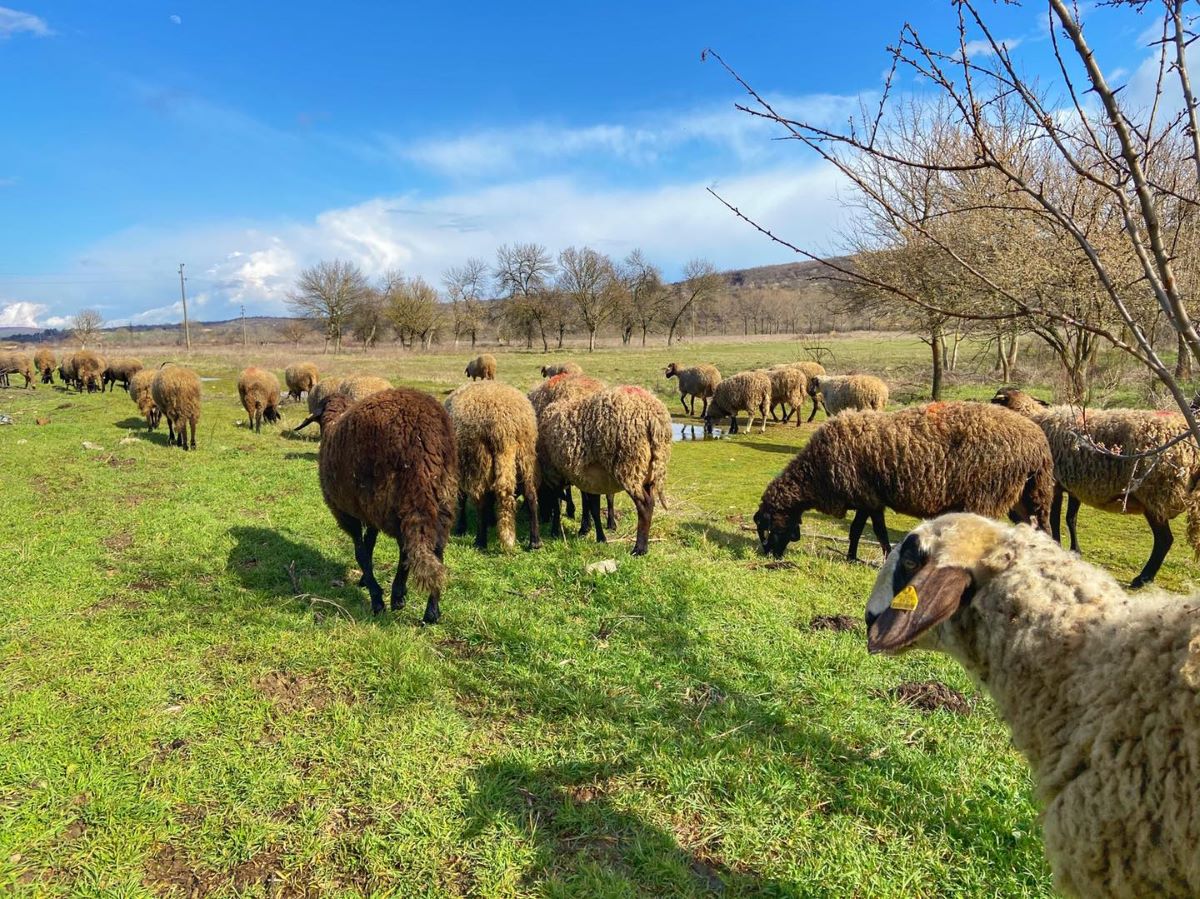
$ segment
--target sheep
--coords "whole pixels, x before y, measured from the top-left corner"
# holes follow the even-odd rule
[[[783,411],[783,422],[786,423],[794,413],[796,417],[796,427],[801,427],[801,411],[807,394],[808,376],[801,369],[791,366],[780,366],[765,370],[771,383],[770,413],[773,421],[777,421],[775,410],[778,405]]]
[[[814,419],[819,404],[824,406],[827,416],[831,418],[845,410],[869,410],[882,411],[886,409],[888,398],[888,387],[881,379],[868,375],[829,376],[820,375],[809,378],[808,392],[813,402],[813,408],[808,419],[809,423]]]
[[[1153,458],[1137,460],[1116,458],[1095,445],[1130,456],[1156,449],[1187,431],[1183,416],[1165,411],[1118,409],[1079,413],[1068,406],[1052,407],[1016,388],[1001,388],[991,401],[1023,414],[1040,426],[1047,436],[1054,462],[1057,491],[1051,513],[1051,533],[1059,540],[1062,493],[1068,494],[1066,519],[1072,551],[1079,552],[1076,524],[1081,503],[1109,512],[1144,515],[1154,537],[1150,557],[1130,585],[1136,589],[1153,581],[1174,541],[1170,521],[1186,511],[1188,540],[1196,554],[1200,552],[1200,453],[1191,439],[1178,442]]]
[[[77,382],[77,373],[75,363],[75,354],[72,353],[61,360],[58,369],[60,379],[67,388],[74,386]]]
[[[367,375],[353,375],[343,379],[337,388],[337,392],[345,396],[352,401],[359,401],[376,393],[392,389],[391,383],[385,379],[380,377]]]
[[[277,378],[273,373],[257,367],[252,366],[242,371],[236,384],[241,402],[249,417],[248,424],[256,433],[261,433],[261,425],[264,418],[270,423],[278,422],[281,418],[279,410],[280,398],[280,386]]]
[[[1200,895],[1200,859],[1195,842],[1200,826],[1200,596],[1178,597],[1151,588],[1132,598],[1111,575],[1062,549],[1051,537],[1024,526],[1009,527],[969,514],[951,514],[920,523],[891,554],[877,577],[866,610],[869,652],[895,654],[917,647],[951,655],[988,692],[1033,772],[1047,857],[1060,894],[1078,897],[1189,897]]]
[[[89,350],[83,350],[73,354],[73,363],[75,372],[74,381],[78,392],[82,392],[86,387],[89,393],[103,390],[103,375],[106,364],[104,358]]]
[[[53,384],[53,369],[55,368],[56,360],[53,352],[47,348],[39,348],[34,355],[34,368],[40,373],[43,384]]]
[[[515,518],[517,493],[524,493],[529,521],[531,550],[541,546],[538,511],[537,420],[530,400],[517,389],[501,383],[484,381],[460,386],[444,401],[455,430],[459,464],[459,518],[454,533],[465,534],[467,529],[465,509],[467,498],[475,504],[478,514],[476,546],[484,550],[487,545],[487,528],[494,508],[498,538],[503,549],[512,550],[516,542]]]
[[[194,371],[165,362],[155,375],[151,390],[154,403],[168,422],[169,445],[176,445],[186,451],[189,447],[186,431],[190,425],[190,449],[196,450],[196,427],[200,416],[201,404],[201,381]]]
[[[330,394],[337,391],[346,379],[342,377],[334,377],[320,380],[309,392],[307,399],[310,416],[314,413],[324,398]]]
[[[781,369],[794,369],[801,372],[805,377],[805,383],[804,394],[808,396],[808,383],[814,378],[824,376],[827,372],[820,363],[812,361],[800,361],[796,362],[780,363],[770,366],[769,371],[773,371]],[[797,414],[797,425],[800,426],[799,417],[802,412],[802,403],[794,406],[790,413],[785,412],[784,422],[788,421],[791,413]]]
[[[738,434],[737,413],[745,409],[750,417],[746,429],[751,432],[755,416],[761,417],[761,432],[765,432],[767,415],[771,399],[771,379],[762,371],[744,371],[723,380],[716,387],[711,402],[704,411],[704,430],[706,435],[713,434],[713,420],[726,415],[730,417],[729,434]]]
[[[541,374],[543,378],[547,378],[562,374],[579,375],[583,374],[583,370],[576,362],[567,362],[544,365],[541,368]]]
[[[697,397],[702,398],[702,408],[701,419],[706,416],[709,402],[722,380],[721,373],[715,365],[702,364],[681,370],[676,362],[671,362],[665,367],[664,376],[668,379],[674,377],[678,379],[681,403],[685,414],[695,417],[694,402]],[[690,395],[691,400],[690,409],[687,400]]]
[[[323,433],[318,465],[322,495],[339,527],[351,536],[362,575],[358,584],[368,589],[373,614],[383,612],[382,589],[373,572],[373,553],[379,531],[396,539],[400,549],[400,561],[391,587],[390,602],[393,612],[404,607],[410,573],[417,586],[429,593],[423,620],[432,625],[440,619],[440,598],[445,578],[443,559],[458,490],[458,460],[453,426],[445,409],[432,397],[404,387],[382,391],[356,402],[340,392],[325,396],[316,412],[299,427],[320,420]]]
[[[540,426],[543,412],[552,402],[569,398],[578,398],[596,393],[608,387],[603,381],[583,375],[563,373],[551,377],[533,388],[528,396]],[[551,503],[549,492],[544,490],[540,508],[543,521],[560,520],[555,511],[561,498],[565,503],[567,516],[573,518],[576,512],[569,485],[564,484]],[[606,496],[607,516],[607,526],[610,530],[617,528],[617,515],[615,509],[615,497],[612,492]],[[584,508],[580,524],[580,534],[584,535],[591,530],[591,511],[589,502]],[[539,466],[544,468],[547,460],[539,454]],[[556,535],[562,532],[560,524],[555,531]]]
[[[152,388],[156,374],[153,370],[142,369],[134,374],[130,380],[128,390],[129,395],[146,421],[148,430],[156,429],[161,418],[161,414],[153,399]]]
[[[634,502],[638,517],[637,532],[632,555],[646,555],[651,522],[656,499],[663,501],[667,468],[672,448],[670,415],[662,401],[641,387],[619,386],[581,397],[554,401],[544,409],[539,424],[539,458],[547,460],[541,476],[551,489],[570,483],[581,489],[586,514],[590,509],[598,542],[606,542],[600,519],[599,495],[624,490]],[[555,531],[560,530],[558,504],[554,502]]]
[[[317,366],[310,362],[299,362],[288,366],[285,370],[285,382],[288,389],[288,396],[298,403],[304,392],[310,395],[319,381],[319,372]]]
[[[496,360],[493,355],[485,353],[468,362],[464,373],[473,380],[478,379],[494,380],[496,373]]]
[[[25,380],[24,387],[30,389],[36,389],[34,382],[34,366],[27,354],[19,352],[0,353],[0,382],[5,387],[10,386],[8,375],[13,374],[21,374]]]
[[[122,381],[124,389],[128,390],[130,380],[135,373],[142,370],[144,366],[141,360],[133,357],[121,357],[108,360],[102,374],[102,390],[107,389],[111,391],[115,386],[117,381]]]
[[[859,541],[868,517],[885,556],[890,550],[884,508],[923,519],[951,511],[968,511],[992,517],[1009,515],[1015,520],[1034,519],[1039,527],[1048,530],[1053,491],[1053,463],[1045,437],[1028,419],[999,407],[981,403],[935,402],[894,412],[856,412],[843,414],[825,422],[779,476],[766,487],[754,518],[762,551],[781,558],[788,543],[799,539],[802,514],[810,508],[839,518],[851,509],[856,512],[849,531],[848,561],[856,561]]]

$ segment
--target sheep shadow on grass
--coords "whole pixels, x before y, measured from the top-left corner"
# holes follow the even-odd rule
[[[736,441],[739,446],[750,448],[761,452],[781,454],[793,456],[799,451],[799,447],[788,444],[776,444],[764,442],[748,440]]]
[[[154,430],[147,429],[145,419],[136,416],[127,418],[114,422],[115,427],[130,431],[139,432],[139,436],[143,439],[167,447],[169,439],[164,421],[158,428]]]

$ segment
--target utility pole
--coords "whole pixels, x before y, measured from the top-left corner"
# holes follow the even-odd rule
[[[184,330],[186,349],[189,354],[191,347],[190,330],[187,311],[186,294],[185,290],[184,263],[180,263],[179,270]]]
[[[241,310],[241,321],[243,341],[243,346],[244,352],[247,348],[247,335],[245,317],[245,308],[243,303],[240,308]]]

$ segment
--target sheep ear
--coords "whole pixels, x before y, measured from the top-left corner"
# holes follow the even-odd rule
[[[970,598],[973,591],[973,582],[970,572],[961,567],[953,566],[940,567],[927,565],[918,572],[909,583],[893,600],[893,604],[872,622],[868,634],[868,649],[870,653],[893,652],[910,646],[926,632],[953,616]]]

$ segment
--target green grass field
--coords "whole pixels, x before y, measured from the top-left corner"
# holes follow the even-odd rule
[[[0,563],[0,893],[19,895],[480,896],[1032,896],[1050,893],[1028,774],[989,702],[948,659],[925,655],[869,658],[861,618],[879,548],[864,539],[865,565],[842,561],[847,522],[812,515],[781,566],[757,556],[750,520],[762,489],[815,427],[776,426],[731,440],[677,444],[670,467],[670,510],[656,514],[649,557],[632,559],[633,506],[621,498],[622,522],[607,546],[570,536],[535,553],[476,552],[469,536],[452,541],[441,625],[418,627],[423,596],[401,613],[371,619],[349,544],[321,502],[315,467],[317,443],[276,428],[248,432],[233,384],[243,357],[197,354],[191,362],[207,380],[196,453],[165,447],[165,432],[147,434],[126,394],[79,395],[57,388],[0,391],[0,409],[16,422],[0,429],[6,528]],[[726,371],[802,355],[796,341],[573,355],[607,380],[653,385],[681,411],[661,372],[666,360],[714,359]],[[1145,522],[1083,510],[1079,519],[1085,554],[1128,580],[1150,551]],[[468,350],[452,355],[316,358],[329,371],[365,370],[442,394],[460,381]],[[891,374],[922,371],[924,348],[914,340],[830,341],[840,365]],[[963,708],[922,710],[892,695],[898,684],[936,680],[967,696]],[[541,354],[502,354],[499,377],[526,388],[536,380]],[[1183,589],[1195,573],[1182,541],[1169,558],[1159,582]],[[852,630],[813,629],[814,616],[850,615]],[[380,581],[395,566],[396,547],[379,541]],[[585,565],[612,556],[616,574],[586,575]],[[986,397],[994,384],[957,384],[955,394]],[[286,353],[251,355],[281,372]],[[305,413],[288,405],[284,422],[295,425]],[[892,515],[894,535],[912,523]]]

